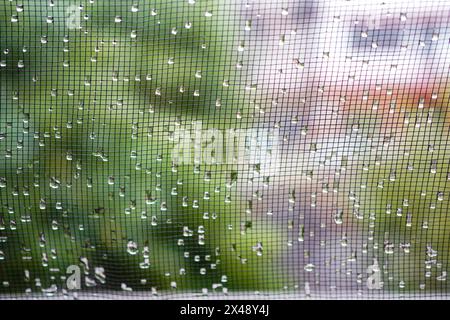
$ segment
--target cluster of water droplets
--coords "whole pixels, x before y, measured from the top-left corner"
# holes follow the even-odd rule
[[[411,87],[400,87],[402,72],[408,71],[403,62],[425,54],[422,49],[438,52],[449,30],[436,24],[431,30],[410,32],[418,11],[376,4],[381,16],[374,22],[362,12],[357,18],[348,13],[358,8],[352,1],[341,1],[331,12],[324,1],[269,3],[254,0],[239,4],[234,16],[215,3],[187,0],[180,4],[186,15],[174,15],[165,1],[103,4],[92,0],[67,10],[66,1],[50,1],[44,6],[28,1],[3,4],[8,17],[1,20],[1,31],[12,34],[0,53],[0,73],[6,113],[0,121],[0,152],[5,164],[0,173],[0,271],[1,291],[40,292],[47,295],[72,292],[78,286],[130,291],[143,290],[155,295],[185,290],[201,294],[228,294],[230,288],[255,292],[291,292],[305,296],[350,289],[362,295],[374,288],[382,290],[444,290],[446,285],[448,254],[446,243],[449,167],[445,132],[448,128],[447,92],[438,85],[439,71],[422,91],[419,75]],[[192,151],[205,150],[212,141],[196,141],[192,128],[201,121],[206,129],[221,130],[263,127],[280,132],[278,168],[268,173],[263,163],[206,165],[194,158],[194,164],[178,164],[170,158],[178,130],[191,130]],[[404,38],[390,40],[392,24]],[[400,61],[392,60],[389,49],[402,55]],[[414,75],[428,71],[417,66]],[[379,283],[369,284],[375,273]],[[444,57],[436,65],[448,65]],[[18,32],[30,34],[21,39]]]

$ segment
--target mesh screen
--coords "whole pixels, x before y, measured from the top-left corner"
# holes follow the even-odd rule
[[[445,0],[350,0],[247,0],[0,0],[0,299],[107,298],[119,299],[229,298],[355,298],[372,299],[397,297],[434,299],[448,297],[447,271],[450,262],[449,169],[449,132],[450,2]]]

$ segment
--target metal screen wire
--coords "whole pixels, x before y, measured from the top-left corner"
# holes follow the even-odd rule
[[[388,298],[439,299],[449,296],[447,273],[450,266],[450,161],[449,134],[450,0],[247,0],[0,0],[0,299],[103,298],[123,299],[338,298],[384,299]]]

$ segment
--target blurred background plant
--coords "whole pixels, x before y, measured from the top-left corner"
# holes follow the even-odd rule
[[[65,287],[66,268],[75,264],[83,269],[83,287],[98,287],[122,290],[151,289],[155,292],[171,290],[195,292],[238,290],[281,290],[286,276],[274,273],[282,247],[275,230],[246,213],[246,198],[236,191],[236,180],[228,178],[237,169],[232,165],[175,165],[170,156],[175,143],[168,138],[177,126],[200,120],[204,129],[246,128],[251,126],[243,82],[235,66],[237,61],[233,15],[224,1],[80,1],[2,1],[0,24],[2,52],[1,85],[1,187],[2,207],[0,215],[0,290],[6,292],[44,292],[52,294]]]

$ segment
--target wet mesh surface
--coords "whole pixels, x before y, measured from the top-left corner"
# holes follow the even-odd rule
[[[449,131],[450,1],[294,0],[147,0],[21,0],[0,0],[0,296],[4,299],[237,299],[393,299],[441,299],[448,298],[450,166]]]

